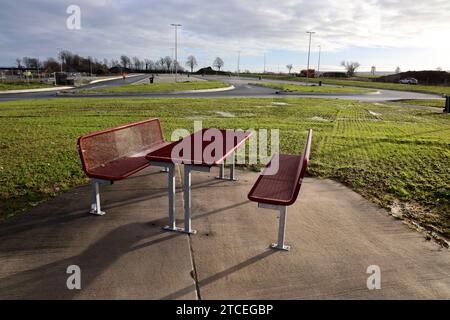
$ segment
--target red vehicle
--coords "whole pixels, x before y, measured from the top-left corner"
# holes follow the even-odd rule
[[[314,78],[315,76],[315,69],[303,69],[305,70],[301,70],[300,75],[301,77],[305,77]]]

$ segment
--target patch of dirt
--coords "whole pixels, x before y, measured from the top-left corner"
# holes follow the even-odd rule
[[[382,114],[369,110],[368,111],[369,113],[374,116],[378,116],[377,117],[381,115]]]
[[[223,111],[211,111],[211,113],[214,113],[219,115],[223,117],[230,118],[234,118],[235,116],[235,115],[229,112]]]
[[[310,119],[316,121],[329,122],[330,120],[323,118],[319,116],[315,116]]]
[[[429,220],[434,218],[439,220],[439,217],[434,217],[433,218],[434,214],[415,204],[407,202],[402,202],[399,200],[394,200],[390,208],[390,213],[394,218],[399,219],[403,221],[412,228],[420,232],[424,233],[427,240],[431,240],[432,239],[439,243],[442,246],[446,248],[450,248],[450,243],[449,239],[444,235],[445,231],[438,228],[434,225],[429,222]]]

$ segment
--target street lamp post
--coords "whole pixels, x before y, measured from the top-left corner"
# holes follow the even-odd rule
[[[171,26],[175,27],[175,63],[175,82],[177,82],[177,69],[178,65],[177,60],[177,33],[178,27],[180,27],[183,25],[179,24],[171,24]]]
[[[238,79],[240,76],[240,55],[241,51],[238,51],[238,62],[237,67]]]
[[[171,51],[172,65],[170,68],[170,74],[173,75],[174,71],[173,73],[174,69],[175,61],[175,56],[174,54],[175,48],[170,48]]]
[[[320,71],[321,55],[321,45],[317,46],[319,47],[319,52],[318,65],[318,69],[317,71],[318,75]]]
[[[59,52],[59,54],[61,62],[60,68],[62,74],[63,71],[63,58],[61,52],[62,54],[62,49],[63,48],[59,47],[57,49]]]
[[[266,72],[266,53],[264,53],[264,65],[263,74],[267,73]]]
[[[306,79],[307,84],[309,81],[309,74],[310,58],[311,43],[312,35],[316,32],[310,31],[305,32],[308,34],[309,34],[309,41],[308,58],[307,62]]]

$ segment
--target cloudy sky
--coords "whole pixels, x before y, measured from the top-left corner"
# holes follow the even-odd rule
[[[394,70],[398,65],[402,70],[435,69],[439,67],[450,71],[450,0],[223,0],[132,0],[39,0],[0,0],[0,66],[12,66],[17,57],[29,56],[43,58],[55,56],[59,47],[87,56],[110,59],[117,58],[122,54],[144,58],[156,59],[161,56],[171,55],[174,44],[174,31],[171,23],[183,24],[179,32],[179,60],[183,62],[190,53],[196,56],[200,66],[210,65],[216,56],[223,57],[226,70],[237,70],[237,52],[241,50],[241,70],[262,71],[265,53],[267,70],[274,71],[286,71],[285,65],[291,62],[296,70],[306,67],[307,62],[308,38],[306,31],[315,30],[312,43],[311,65],[317,65],[319,44],[322,48],[322,69],[337,70],[342,60],[359,61],[366,71],[374,64],[378,70]],[[81,10],[81,30],[69,30],[65,23],[70,16],[66,9],[71,5],[77,5]]]

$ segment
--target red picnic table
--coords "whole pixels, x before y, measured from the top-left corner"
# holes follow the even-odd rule
[[[191,228],[191,216],[190,212],[191,204],[191,171],[209,172],[212,166],[220,165],[220,171],[218,179],[226,179],[224,175],[224,165],[226,160],[230,165],[230,175],[227,180],[235,180],[235,151],[250,137],[252,133],[248,131],[225,129],[205,128],[200,131],[194,133],[186,137],[179,141],[173,142],[157,150],[147,154],[146,159],[150,161],[150,165],[159,166],[166,169],[168,173],[169,222],[169,225],[164,228],[166,230],[192,234],[197,232]],[[184,169],[183,189],[184,201],[184,229],[176,227],[175,210],[175,164],[183,165]]]

